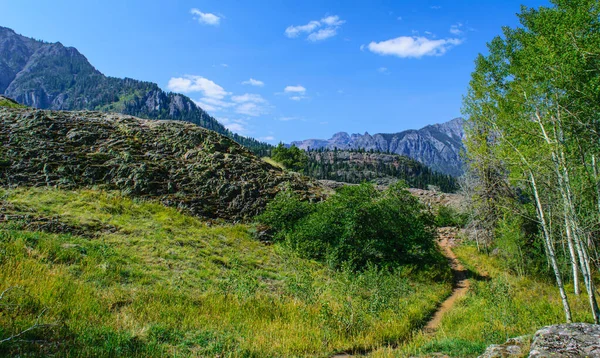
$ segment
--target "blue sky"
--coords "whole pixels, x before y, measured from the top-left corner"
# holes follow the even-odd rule
[[[26,36],[75,47],[99,70],[110,76],[126,77],[155,82],[164,89],[184,93],[235,132],[275,143],[310,138],[328,138],[335,132],[365,133],[396,132],[449,120],[460,115],[461,99],[467,88],[476,55],[487,50],[484,44],[500,33],[502,26],[516,26],[520,4],[532,7],[547,5],[547,1],[536,0],[394,1],[390,0],[284,1],[179,0],[163,1],[0,0],[0,24]]]

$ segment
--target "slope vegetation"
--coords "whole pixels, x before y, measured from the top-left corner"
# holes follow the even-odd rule
[[[451,290],[450,284],[431,280],[426,271],[413,272],[410,266],[390,272],[371,268],[359,273],[329,269],[326,265],[300,258],[278,244],[265,245],[251,238],[251,228],[243,225],[211,225],[154,202],[129,199],[117,193],[86,190],[68,191],[49,188],[19,188],[0,191],[0,289],[1,297],[0,340],[23,334],[0,344],[0,355],[111,356],[135,357],[196,356],[290,357],[295,356],[329,356],[336,353],[366,351],[408,338],[411,332],[424,324],[437,305]]]

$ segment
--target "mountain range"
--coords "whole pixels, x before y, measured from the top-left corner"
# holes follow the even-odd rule
[[[117,112],[148,119],[168,119],[188,121],[227,136],[256,152],[267,151],[270,146],[253,139],[241,136],[231,132],[186,96],[161,90],[157,84],[128,78],[123,79],[105,76],[89,63],[86,57],[73,47],[66,47],[59,42],[51,43],[36,40],[17,34],[11,29],[0,26],[0,93],[22,104],[39,109],[64,110],[94,110],[106,112]]]
[[[418,130],[408,130],[397,133],[380,133],[372,135],[368,133],[362,134],[349,134],[345,132],[336,133],[329,140],[317,139],[309,139],[290,143],[304,150],[328,149],[333,150],[362,150],[403,155],[414,159],[441,173],[458,176],[463,173],[461,153],[464,149],[463,141],[465,137],[464,127],[464,119],[456,118],[444,123],[431,125]]]
[[[272,146],[249,137],[244,137],[230,131],[185,95],[163,91],[157,84],[128,78],[107,77],[96,69],[77,49],[57,43],[48,43],[23,36],[8,28],[0,26],[0,95],[4,95],[32,108],[58,110],[88,110],[121,113],[147,119],[167,119],[187,121],[227,136],[261,156],[268,156]],[[463,120],[458,118],[446,123],[431,125],[418,130],[411,130],[389,134],[358,134],[338,133],[328,140],[311,139],[291,143],[303,149],[334,149],[363,150],[404,155],[416,160],[442,173],[456,176],[462,173],[460,154],[464,132],[462,128]]]

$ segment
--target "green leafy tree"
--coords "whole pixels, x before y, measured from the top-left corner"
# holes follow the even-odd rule
[[[579,294],[579,280],[583,278],[595,323],[600,322],[600,312],[595,298],[594,265],[597,242],[594,234],[600,211],[600,196],[597,160],[600,153],[600,123],[597,118],[600,111],[600,5],[597,0],[552,0],[553,7],[523,8],[519,16],[521,28],[503,28],[503,36],[495,38],[489,45],[489,54],[477,58],[469,92],[464,101],[465,112],[469,117],[468,149],[471,161],[479,174],[497,171],[499,163],[508,175],[511,185],[529,194],[529,203],[535,207],[541,237],[561,295],[567,321],[571,320],[570,308],[564,286],[565,274],[561,269],[561,252],[554,247],[561,243],[568,247],[564,258],[569,264],[576,294]],[[520,201],[514,200],[512,205],[522,205]]]
[[[288,192],[281,192],[276,199],[268,205],[266,211],[258,218],[259,222],[268,225],[276,232],[275,239],[285,243],[302,256],[326,262],[333,267],[344,267],[354,270],[363,270],[371,264],[384,269],[406,264],[415,265],[444,264],[444,260],[435,245],[435,231],[434,218],[415,197],[408,192],[403,184],[397,183],[384,192],[377,191],[371,184],[344,187],[324,202],[310,204],[301,202],[298,197]]]
[[[272,159],[280,163],[288,169],[295,171],[303,171],[308,163],[308,157],[304,151],[293,145],[287,149],[283,143],[279,143],[277,147],[273,148],[271,153]]]

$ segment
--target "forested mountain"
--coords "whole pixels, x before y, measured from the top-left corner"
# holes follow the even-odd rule
[[[387,184],[399,179],[406,181],[410,187],[426,189],[430,185],[438,186],[443,192],[454,192],[457,188],[457,182],[453,176],[433,171],[422,163],[407,157],[396,154],[347,150],[329,150],[320,149],[307,151],[309,159],[304,170],[307,175],[319,179],[325,179],[351,183],[360,183],[364,181],[369,181]]]
[[[397,133],[371,135],[367,132],[363,135],[357,134],[350,135],[345,132],[336,133],[330,140],[311,139],[290,143],[302,149],[319,149],[362,150],[405,155],[418,161],[439,172],[456,176],[461,175],[463,171],[460,153],[464,149],[463,140],[465,135],[463,127],[464,121],[461,117],[444,123],[431,125],[418,130],[409,130]]]
[[[97,110],[123,113],[149,119],[168,119],[188,121],[227,136],[260,154],[268,150],[270,145],[233,133],[199,107],[189,97],[179,94],[166,92],[160,89],[157,84],[128,78],[123,79],[105,76],[90,64],[85,56],[72,47],[65,47],[60,42],[50,43],[39,41],[16,34],[13,30],[0,26],[0,93],[14,99],[20,103],[40,109],[65,110]]]

